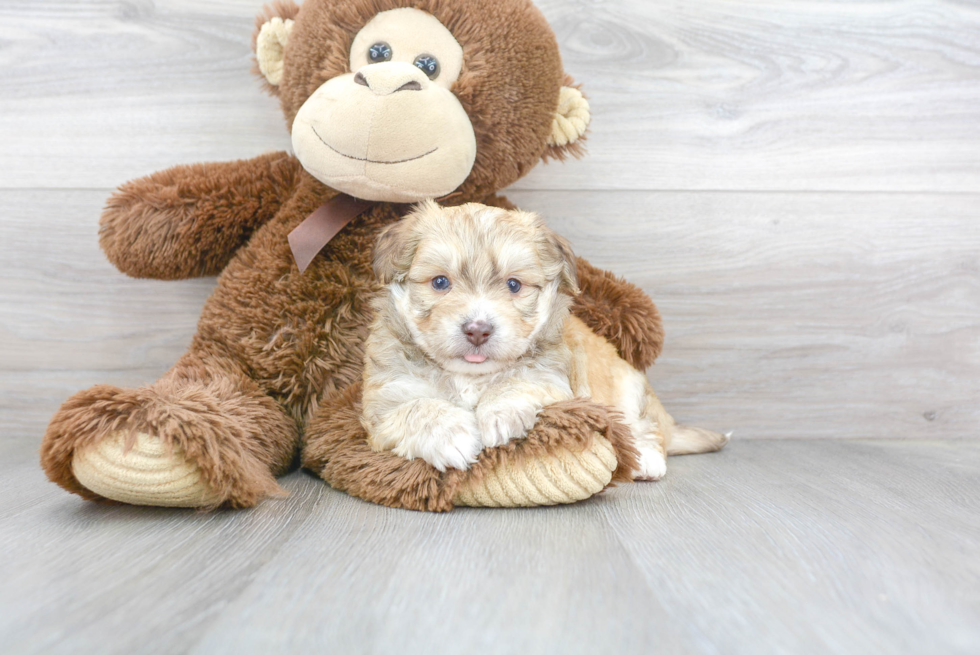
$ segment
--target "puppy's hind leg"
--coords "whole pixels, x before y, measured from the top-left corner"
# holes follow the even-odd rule
[[[638,469],[634,471],[634,480],[654,481],[661,479],[666,474],[666,452],[664,446],[664,437],[658,426],[652,425],[650,421],[642,420],[637,424],[631,424],[630,427],[634,437],[634,444],[640,454]],[[642,425],[641,430],[636,429]]]
[[[639,480],[655,481],[662,478],[666,472],[667,447],[674,422],[664,409],[643,375],[637,372],[633,379],[628,384],[632,390],[623,389],[621,399],[630,400],[619,406],[624,415],[625,421],[632,433],[635,446],[640,454],[638,469],[634,471],[634,479]]]

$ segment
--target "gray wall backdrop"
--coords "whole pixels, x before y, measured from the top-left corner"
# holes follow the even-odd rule
[[[681,2],[542,0],[540,5],[559,35],[566,67],[591,96],[594,118],[586,159],[540,167],[508,192],[523,207],[539,211],[587,257],[643,286],[660,305],[668,333],[666,351],[649,374],[668,407],[680,420],[735,432],[737,438],[978,437],[980,410],[980,6],[965,2]],[[0,8],[0,402],[4,447],[25,454],[36,448],[49,416],[69,394],[97,382],[134,386],[153,381],[184,351],[214,280],[162,282],[129,280],[109,266],[97,246],[97,216],[113,186],[174,164],[248,157],[290,146],[276,100],[263,96],[250,69],[249,37],[259,1],[1,1]]]

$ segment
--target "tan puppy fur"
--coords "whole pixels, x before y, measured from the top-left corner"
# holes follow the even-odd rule
[[[445,209],[430,201],[380,235],[375,254],[375,271],[387,290],[375,302],[376,315],[366,346],[362,421],[374,450],[390,450],[407,459],[422,458],[440,470],[469,467],[483,448],[498,446],[525,435],[544,406],[579,396],[618,408],[632,432],[642,460],[636,477],[658,480],[666,471],[666,449],[674,423],[650,388],[645,376],[619,357],[614,347],[569,314],[569,307],[577,290],[574,258],[567,242],[549,229],[537,215],[472,204]]]

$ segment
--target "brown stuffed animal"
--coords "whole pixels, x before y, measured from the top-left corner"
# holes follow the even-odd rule
[[[111,262],[130,276],[173,279],[220,274],[189,350],[156,384],[134,390],[100,385],[72,396],[53,417],[42,444],[41,461],[50,479],[82,497],[148,505],[248,507],[282,491],[274,478],[288,470],[301,450],[302,463],[337,488],[375,502],[414,509],[445,510],[457,504],[498,506],[567,503],[593,495],[614,480],[628,480],[636,462],[626,434],[606,408],[581,400],[549,406],[526,439],[484,453],[471,470],[440,473],[424,462],[370,451],[359,421],[359,383],[371,298],[380,289],[370,266],[376,234],[403,214],[407,203],[433,197],[450,206],[472,201],[510,207],[496,192],[526,174],[541,158],[579,155],[589,107],[563,71],[554,34],[530,0],[307,0],[301,8],[288,1],[273,3],[259,19],[254,41],[258,68],[269,90],[280,97],[296,156],[280,152],[245,161],[176,167],[126,184],[110,199],[101,221],[100,243]],[[661,350],[662,332],[657,309],[639,289],[578,259],[581,291],[573,312],[640,370],[650,365]]]

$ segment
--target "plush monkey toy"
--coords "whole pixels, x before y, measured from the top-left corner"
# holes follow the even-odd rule
[[[269,91],[280,98],[295,153],[278,152],[243,161],[175,167],[125,184],[110,199],[101,220],[100,243],[111,262],[130,276],[169,279],[221,274],[187,353],[157,383],[134,390],[101,384],[71,397],[52,419],[41,448],[42,465],[52,481],[85,498],[145,505],[248,507],[282,491],[276,481],[297,459],[335,487],[374,502],[415,509],[446,510],[457,504],[494,506],[568,503],[597,493],[613,480],[628,480],[637,461],[621,427],[602,406],[581,400],[547,407],[526,439],[486,452],[470,470],[441,473],[424,462],[371,451],[359,422],[359,383],[371,298],[380,289],[370,266],[376,234],[404,214],[407,204],[431,197],[450,205],[473,201],[510,207],[496,192],[523,176],[541,159],[578,155],[589,118],[587,103],[564,72],[553,32],[530,0],[307,0],[301,8],[287,0],[266,7],[254,39],[257,69]],[[639,369],[651,364],[661,349],[662,333],[657,309],[639,289],[578,260],[581,295],[573,311]]]

